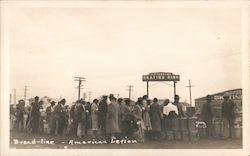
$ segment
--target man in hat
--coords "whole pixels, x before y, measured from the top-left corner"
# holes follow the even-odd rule
[[[60,104],[58,105],[60,105],[57,111],[58,115],[59,113],[58,125],[57,134],[62,135],[63,135],[63,132],[66,127],[66,115],[67,111],[65,105],[66,101],[67,100],[63,99],[59,102]]]
[[[121,109],[122,125],[122,134],[124,138],[130,138],[131,134],[131,132],[132,128],[131,123],[133,119],[132,108],[131,110],[130,103],[130,99],[125,99],[125,103]]]
[[[37,133],[38,131],[40,118],[41,114],[40,111],[39,98],[37,95],[35,98],[35,101],[31,103],[32,108],[31,113],[31,118],[33,119],[32,122],[32,133]]]
[[[108,106],[108,110],[106,120],[106,131],[108,135],[107,141],[110,142],[111,140],[116,138],[120,132],[118,118],[119,114],[118,116],[119,110],[119,106],[116,101],[116,98],[113,96],[108,97],[110,98],[110,104]]]
[[[46,109],[46,113],[47,117],[46,115],[46,120],[48,124],[49,130],[48,129],[49,133],[52,128],[52,127],[56,126],[53,124],[56,124],[52,121],[54,121],[54,111],[55,101],[52,101],[50,105],[50,107],[49,105]]]
[[[55,114],[55,123],[56,121],[58,125],[52,128],[54,129],[51,130],[51,134],[54,134],[56,127],[57,129],[57,134],[62,135],[63,135],[63,131],[65,127],[66,123],[66,110],[64,106],[66,102],[66,100],[65,99],[61,99],[63,100],[59,101],[57,105],[56,105],[54,110]]]
[[[232,136],[234,128],[235,116],[235,112],[236,106],[234,102],[229,98],[229,94],[227,93],[226,92],[223,96],[224,100],[222,103],[222,110],[223,126],[223,139],[224,139],[228,138],[225,135],[225,131],[228,126],[229,126],[229,137],[232,138]]]
[[[24,115],[25,111],[24,106],[25,105],[24,100],[19,100],[17,105],[16,106],[16,112],[17,126],[17,130],[22,132],[24,128]]]
[[[211,126],[213,126],[212,121],[213,116],[212,112],[211,103],[212,99],[211,95],[207,95],[206,98],[206,104],[205,102],[202,108],[201,117],[202,115],[203,120],[206,124],[207,128],[206,129],[206,134],[208,138],[212,138],[212,131],[213,127]]]
[[[100,128],[100,130],[102,137],[106,136],[106,119],[108,107],[107,100],[107,96],[105,95],[103,95],[102,99],[99,104],[98,109],[99,110],[98,115],[98,124]]]
[[[174,103],[173,104],[177,106],[178,110],[178,117],[184,117],[184,115],[182,107],[180,103],[179,104],[179,99],[180,99],[179,95],[175,95],[174,99]]]
[[[152,130],[152,139],[157,140],[161,139],[160,138],[161,124],[161,113],[160,106],[158,102],[158,99],[156,98],[153,99],[153,103],[154,104],[150,105],[149,113],[151,122]]]

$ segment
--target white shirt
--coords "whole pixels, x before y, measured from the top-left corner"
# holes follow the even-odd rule
[[[178,116],[178,110],[177,106],[172,104],[173,103],[169,103],[169,104],[163,107],[163,114],[167,115],[167,117],[170,111],[175,111],[175,112]]]

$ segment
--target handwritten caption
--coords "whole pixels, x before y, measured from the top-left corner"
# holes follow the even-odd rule
[[[35,138],[31,140],[25,140],[13,139],[14,146],[15,145],[54,145],[57,143],[53,140],[49,140],[44,138],[40,139],[35,139]],[[104,140],[90,140],[86,141],[70,140],[66,142],[62,141],[58,143],[60,144],[77,145],[93,145],[104,144],[108,144],[108,142]],[[111,144],[134,144],[138,143],[137,140],[131,139],[120,139],[122,140],[116,139],[112,139],[110,143]]]

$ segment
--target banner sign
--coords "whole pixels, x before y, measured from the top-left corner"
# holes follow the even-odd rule
[[[160,72],[156,73],[151,73],[147,75],[143,75],[142,78],[143,81],[180,81],[180,76],[178,75],[174,75],[173,73],[163,72]]]

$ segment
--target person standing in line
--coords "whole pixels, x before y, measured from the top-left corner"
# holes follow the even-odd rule
[[[23,122],[23,130],[26,131],[27,129],[27,125],[29,117],[29,112],[27,111],[27,107],[25,106],[25,102],[24,99],[22,103],[24,115]]]
[[[206,129],[206,134],[207,138],[211,139],[212,137],[212,131],[213,127],[212,120],[213,117],[211,103],[212,99],[211,95],[207,95],[206,98],[206,103],[204,103],[202,108],[201,115],[203,120],[206,124],[207,128]]]
[[[77,136],[80,138],[87,136],[86,135],[85,131],[86,127],[86,114],[85,101],[81,100],[78,100],[80,101],[76,103],[75,106],[74,113],[76,121],[77,126],[76,129],[77,127],[76,133],[77,131]]]
[[[171,101],[168,99],[167,99],[164,101],[163,114],[165,117],[174,118],[178,117],[178,110],[177,106],[169,102]]]
[[[44,102],[43,101],[39,101],[39,110],[40,114],[39,127],[39,132],[42,133],[44,132],[44,127],[46,119],[46,113],[43,107]]]
[[[25,111],[24,106],[24,102],[23,100],[19,100],[17,105],[16,106],[16,116],[17,122],[16,120],[17,126],[17,131],[18,131],[22,132],[24,129],[24,115]]]
[[[57,129],[57,134],[59,135],[63,135],[63,133],[66,123],[66,110],[64,106],[66,102],[65,98],[64,100],[63,98],[62,100],[58,102],[58,104],[55,108],[56,118],[57,124],[58,122]]]
[[[77,136],[77,127],[78,123],[77,125],[77,119],[75,114],[76,104],[80,101],[78,100],[74,103],[73,104],[70,109],[70,117],[69,115],[70,119],[70,135],[73,136]]]
[[[91,107],[91,114],[92,126],[92,130],[94,139],[98,139],[98,100],[96,99],[94,99],[92,104]]]
[[[86,114],[86,121],[85,134],[90,134],[91,132],[91,127],[92,129],[91,123],[92,125],[91,120],[91,103],[90,102],[86,102],[85,104]]]
[[[235,117],[235,112],[236,106],[233,100],[231,100],[228,93],[226,93],[223,95],[224,101],[222,103],[222,110],[223,126],[223,139],[225,139],[228,137],[226,136],[225,135],[225,130],[226,130],[228,126],[229,128],[229,136],[232,140],[233,136],[234,127]]]
[[[121,113],[122,127],[121,129],[123,138],[130,138],[131,136],[132,129],[131,124],[132,119],[133,121],[133,116],[132,111],[130,105],[130,99],[125,99],[125,105],[123,105],[123,107],[121,109]]]
[[[98,124],[100,128],[101,137],[104,138],[106,137],[106,119],[108,108],[107,100],[107,96],[105,95],[103,95],[102,99],[99,104],[98,109],[99,110],[98,117]]]
[[[145,140],[144,133],[145,127],[144,122],[142,116],[142,99],[140,96],[137,101],[135,107],[134,105],[133,114],[136,121],[137,126],[137,130],[135,132],[135,136],[138,140],[140,142],[144,142]]]
[[[25,129],[26,127],[26,132],[31,132],[32,130],[32,120],[31,115],[32,107],[30,104],[26,106],[25,109],[25,114],[27,114],[26,126]]]
[[[106,132],[108,135],[107,141],[109,142],[117,137],[117,134],[120,133],[118,119],[119,107],[116,101],[116,99],[112,94],[109,96],[110,104],[108,106],[108,110],[106,120]]]
[[[180,103],[179,104],[179,99],[180,99],[179,95],[175,95],[174,100],[174,105],[176,105],[178,109],[178,116],[179,118],[184,117],[184,115],[182,107]]]
[[[168,99],[167,98],[164,102],[163,113],[163,115],[165,128],[166,135],[168,131],[172,131],[172,119],[174,119],[178,117],[178,110],[177,106],[169,102],[171,101]]]
[[[122,97],[121,99],[120,97],[117,101],[119,109],[118,114],[118,121],[119,129],[122,130],[122,111],[121,113],[122,107],[124,107],[124,104],[122,103],[123,101]],[[122,133],[120,133],[119,136],[120,139],[122,137]]]
[[[157,140],[161,139],[160,138],[161,126],[161,114],[160,107],[158,103],[158,99],[156,98],[153,99],[153,103],[150,107],[149,113],[151,121],[152,129],[152,139]]]
[[[147,132],[151,130],[152,130],[151,122],[150,119],[149,112],[150,106],[149,106],[147,101],[148,99],[146,98],[149,98],[145,95],[143,96],[142,105],[142,117],[144,122],[145,128]]]
[[[46,115],[46,120],[48,124],[48,131],[49,133],[54,125],[51,125],[55,123],[53,123],[54,117],[54,111],[55,101],[52,101],[50,105],[50,107],[49,105],[46,109],[46,111],[47,117]]]
[[[35,98],[35,101],[31,103],[32,108],[31,112],[32,124],[32,133],[37,133],[38,131],[40,118],[41,114],[40,113],[39,98],[37,95]]]

